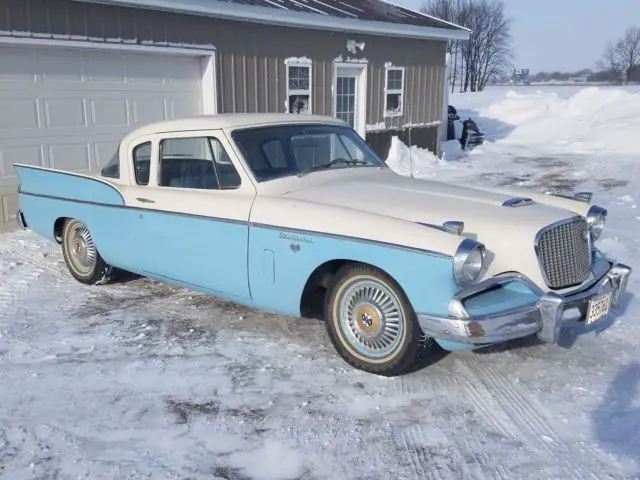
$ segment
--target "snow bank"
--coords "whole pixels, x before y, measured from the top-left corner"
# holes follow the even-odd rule
[[[432,171],[434,166],[436,166],[442,162],[439,158],[430,151],[416,146],[409,147],[401,141],[398,137],[393,136],[388,156],[386,162],[392,170],[401,175],[419,177],[429,176]]]
[[[640,94],[620,89],[589,87],[579,91],[569,98],[564,99],[556,93],[540,91],[522,94],[510,91],[500,100],[484,109],[479,109],[477,120],[481,128],[486,129],[489,141],[497,146],[514,147],[528,147],[535,145],[537,153],[588,154],[594,155],[609,154],[635,155],[640,153],[640,143],[635,139],[640,127]]]
[[[640,143],[637,139],[637,134],[640,130],[640,92],[619,88],[607,88],[587,87],[568,95],[564,92],[536,90],[526,90],[521,93],[511,90],[497,94],[464,94],[454,95],[451,103],[455,105],[463,119],[471,116],[486,135],[486,144],[464,153],[456,140],[443,144],[443,159],[439,159],[427,150],[416,147],[408,148],[397,137],[393,138],[387,162],[394,171],[403,175],[421,177],[432,177],[443,174],[442,166],[454,166],[452,160],[460,160],[470,156],[480,159],[485,163],[504,156],[525,158],[570,156],[588,159],[592,163],[615,157],[634,157],[640,154]],[[465,161],[457,166],[463,168],[471,167]],[[490,103],[482,105],[482,99]]]

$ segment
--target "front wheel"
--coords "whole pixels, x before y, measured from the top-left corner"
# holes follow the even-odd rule
[[[65,262],[72,276],[77,280],[82,283],[93,285],[103,280],[107,275],[109,268],[100,255],[95,245],[94,241],[88,228],[83,222],[75,219],[70,219],[65,222],[62,233],[62,249]]]
[[[400,375],[412,367],[417,360],[420,350],[421,333],[415,313],[404,293],[394,280],[382,271],[366,265],[352,264],[345,266],[338,271],[326,297],[325,317],[328,333],[335,348],[345,361],[356,368],[371,373],[389,376]]]

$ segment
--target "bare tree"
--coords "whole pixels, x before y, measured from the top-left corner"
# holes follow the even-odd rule
[[[422,10],[428,14],[466,27],[471,30],[470,39],[466,41],[454,41],[449,43],[448,50],[453,56],[452,85],[452,92],[456,82],[460,79],[461,91],[480,91],[485,88],[488,82],[503,75],[510,65],[509,61],[512,56],[511,39],[510,31],[511,27],[511,20],[505,16],[503,0],[428,0]]]
[[[614,42],[609,42],[606,47],[601,61],[599,61],[597,65],[599,69],[610,72],[612,77],[615,79],[615,83],[619,85],[623,83],[623,67],[618,55]]]
[[[432,0],[422,8],[423,12],[443,20],[453,23],[458,23],[460,18],[461,4],[461,0]],[[458,40],[452,40],[448,42],[447,51],[451,58],[451,90],[453,94],[457,82],[459,73],[461,60],[459,59],[461,50],[461,42]]]
[[[627,29],[624,35],[616,44],[615,49],[625,76],[627,84],[632,72],[640,63],[640,28],[633,26]]]
[[[624,81],[628,83],[634,71],[640,68],[640,28],[636,26],[632,26],[627,29],[622,37],[614,42],[609,42],[606,47],[601,61],[598,63],[598,67],[611,73],[619,85]]]

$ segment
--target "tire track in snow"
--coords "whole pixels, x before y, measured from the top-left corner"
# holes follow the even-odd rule
[[[0,273],[0,304],[4,307],[13,307],[26,296],[29,289],[32,284],[38,281],[43,272],[39,269],[28,263],[22,262],[16,256],[3,254],[1,261],[7,265]]]
[[[482,392],[477,397],[478,404],[482,404],[481,409],[492,417],[494,422],[503,424],[505,419],[498,417],[495,409],[504,413],[510,420],[513,427],[506,426],[506,431],[517,438],[525,444],[531,443],[550,459],[555,459],[558,463],[558,467],[564,470],[566,477],[578,480],[591,479],[597,480],[598,476],[590,470],[592,465],[584,466],[582,459],[587,458],[591,460],[601,457],[600,453],[595,449],[587,445],[580,446],[580,452],[576,452],[570,445],[566,443],[532,403],[525,398],[511,382],[487,363],[480,365],[476,362],[468,362],[465,358],[457,363],[470,383],[480,382],[479,388]]]
[[[447,480],[451,478],[492,478],[503,480],[510,478],[496,468],[492,468],[487,455],[481,455],[476,453],[487,440],[484,429],[473,429],[466,432],[465,437],[461,438],[453,432],[447,435],[446,445],[433,445],[424,427],[418,425],[403,430],[397,435],[396,445],[405,453],[413,467],[416,479],[432,478],[436,480]],[[387,395],[414,396],[423,396],[430,393],[436,397],[450,398],[450,392],[466,394],[470,404],[476,407],[483,404],[481,394],[475,390],[472,383],[459,381],[448,368],[444,370],[438,365],[429,365],[417,372],[392,379],[391,391]],[[519,436],[508,426],[510,421],[481,412],[482,416],[491,424],[491,428],[505,438],[514,439]],[[440,464],[436,467],[433,463],[433,455],[440,459]],[[480,476],[472,474],[475,472],[481,472]]]
[[[432,479],[437,480],[448,480],[452,478],[510,480],[510,475],[501,467],[491,468],[490,453],[477,453],[477,445],[466,437],[460,442],[456,441],[449,435],[444,436],[443,431],[429,432],[430,428],[420,425],[415,425],[401,431],[396,442],[398,447],[406,452],[416,480]],[[431,438],[433,433],[445,437],[440,442]]]
[[[13,258],[55,278],[65,287],[79,288],[91,293],[97,293],[114,298],[122,298],[133,293],[137,296],[141,292],[137,289],[133,289],[126,283],[120,284],[116,282],[112,283],[99,283],[95,285],[86,285],[74,279],[64,263],[60,249],[49,251],[39,248],[37,244],[25,240],[18,241],[10,240],[4,244],[0,243],[0,255]],[[151,280],[143,277],[142,289],[148,289],[150,283],[155,283]]]

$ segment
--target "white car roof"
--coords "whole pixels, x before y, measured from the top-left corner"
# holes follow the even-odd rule
[[[124,140],[130,140],[143,135],[171,132],[203,130],[228,129],[256,126],[263,126],[285,124],[318,123],[346,126],[346,122],[333,117],[316,115],[279,113],[235,113],[233,114],[223,114],[205,115],[151,123],[138,128],[131,132]]]

